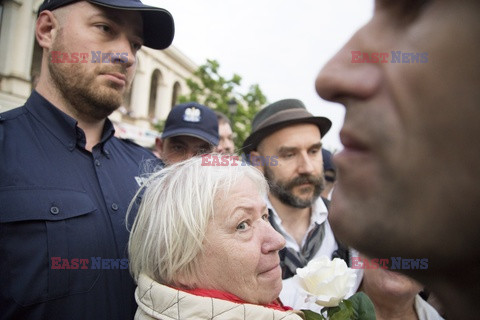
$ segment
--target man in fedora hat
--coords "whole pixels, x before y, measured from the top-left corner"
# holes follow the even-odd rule
[[[214,111],[205,106],[195,102],[187,102],[176,106],[171,110],[166,120],[164,130],[161,137],[156,139],[156,149],[159,156],[166,165],[169,165],[186,160],[194,156],[212,152],[219,143],[219,134],[217,117]]]
[[[322,157],[322,139],[331,127],[331,121],[324,117],[316,117],[307,111],[303,103],[296,99],[286,99],[274,103],[261,110],[253,119],[251,135],[244,142],[243,149],[248,159],[262,171],[270,186],[270,191],[267,201],[267,205],[271,211],[270,220],[275,229],[286,238],[286,246],[280,253],[283,279],[287,279],[293,276],[298,268],[304,267],[311,259],[325,255],[332,257],[342,257],[348,261],[348,250],[337,243],[327,219],[328,212],[327,205],[320,196],[324,183]],[[302,307],[295,304],[295,289],[290,287],[287,282],[282,291],[281,298],[284,303],[293,307]]]
[[[139,0],[45,0],[39,8],[35,32],[37,41],[43,51],[39,81],[25,105],[0,115],[0,254],[0,319],[133,319],[136,308],[134,297],[135,284],[129,274],[127,252],[128,232],[125,225],[126,214],[130,201],[140,185],[144,161],[156,159],[151,152],[133,143],[114,138],[114,127],[107,117],[121,105],[135,74],[137,53],[142,45],[155,49],[165,49],[171,44],[174,34],[174,22],[169,12],[163,9],[143,5]]]

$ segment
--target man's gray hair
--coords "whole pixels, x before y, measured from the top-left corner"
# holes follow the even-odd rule
[[[237,160],[235,166],[232,160],[225,166],[212,166],[211,157],[223,157],[215,154],[209,157],[208,166],[201,157],[194,157],[185,161],[169,166],[154,174],[150,178],[137,193],[129,208],[129,215],[140,194],[142,199],[131,232],[128,246],[130,270],[136,282],[141,272],[145,274],[159,283],[182,287],[179,279],[190,279],[196,275],[196,257],[203,248],[204,239],[208,224],[216,212],[223,209],[218,207],[219,200],[227,198],[231,188],[246,178],[250,179],[257,187],[261,197],[266,197],[269,188],[262,173],[255,168]]]

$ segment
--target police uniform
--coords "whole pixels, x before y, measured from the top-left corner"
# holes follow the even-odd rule
[[[126,266],[128,233],[126,228],[125,215],[130,201],[139,187],[145,167],[153,168],[158,161],[151,152],[131,142],[117,139],[111,122],[107,118],[100,141],[91,152],[85,150],[86,136],[77,125],[77,121],[62,112],[34,91],[24,106],[7,112],[0,115],[0,319],[65,319],[65,314],[70,319],[132,319],[136,309],[134,298],[135,285]],[[82,258],[83,264],[76,264]]]

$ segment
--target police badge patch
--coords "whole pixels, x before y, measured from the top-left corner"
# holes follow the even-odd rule
[[[193,107],[189,108],[186,108],[183,116],[183,120],[189,122],[200,122],[201,118],[201,113],[200,109]]]

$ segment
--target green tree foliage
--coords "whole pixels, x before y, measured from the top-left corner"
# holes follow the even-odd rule
[[[240,89],[242,79],[239,75],[235,74],[229,79],[222,76],[219,72],[220,64],[214,60],[207,60],[194,74],[197,79],[187,79],[187,84],[191,93],[179,97],[179,103],[191,101],[195,101],[225,114],[231,121],[234,134],[237,153],[241,153],[240,149],[243,142],[251,132],[251,123],[254,116],[267,101],[258,84],[251,85],[246,93],[241,93]],[[229,104],[236,103],[236,112],[232,114],[229,110]]]

